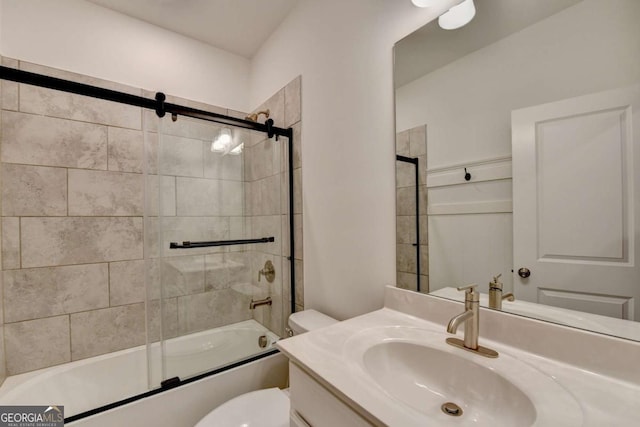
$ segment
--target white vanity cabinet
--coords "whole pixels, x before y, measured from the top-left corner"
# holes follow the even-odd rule
[[[295,427],[370,427],[374,425],[363,418],[351,408],[294,363],[289,362],[290,384],[291,418],[290,426]]]

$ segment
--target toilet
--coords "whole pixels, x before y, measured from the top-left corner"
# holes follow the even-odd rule
[[[231,399],[213,410],[197,423],[195,427],[281,427],[289,427],[289,419],[290,405],[288,391],[277,388],[270,388],[247,393]],[[291,331],[295,335],[337,323],[337,320],[314,310],[305,310],[300,312],[293,313],[289,318],[288,324]]]

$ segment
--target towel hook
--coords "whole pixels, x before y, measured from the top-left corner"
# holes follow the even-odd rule
[[[466,181],[470,181],[471,177],[471,174],[468,172],[466,166],[464,169],[465,173],[464,178]]]

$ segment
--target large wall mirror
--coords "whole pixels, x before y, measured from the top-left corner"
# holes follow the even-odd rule
[[[471,283],[479,284],[482,305],[557,323],[640,341],[640,112],[640,0],[475,0],[477,14],[469,24],[457,30],[442,30],[435,20],[395,45],[397,228],[397,286],[459,301],[464,297],[454,288]]]

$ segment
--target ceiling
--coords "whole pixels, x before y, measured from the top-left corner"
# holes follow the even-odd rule
[[[394,79],[396,88],[411,82],[464,56],[502,39],[583,0],[475,0],[476,15],[470,23],[457,30],[444,30],[439,27],[436,19],[398,42],[395,48],[395,58]]]
[[[196,39],[227,51],[250,59],[258,50],[263,43],[275,30],[298,2],[298,0],[87,0],[93,3],[189,37]]]

